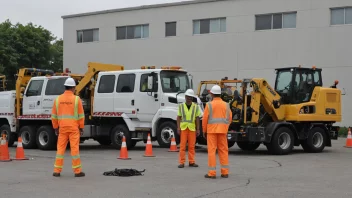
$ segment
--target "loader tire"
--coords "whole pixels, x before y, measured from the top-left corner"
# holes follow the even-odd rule
[[[34,126],[22,126],[20,130],[20,135],[22,139],[22,144],[24,149],[35,149],[37,148],[36,139],[36,127]]]
[[[238,147],[244,151],[254,151],[259,147],[261,143],[244,142],[243,142],[237,142]]]
[[[37,130],[36,141],[37,145],[40,150],[54,150],[56,149],[57,141],[57,137],[54,130],[51,126],[47,125],[46,125],[39,127],[39,129]]]
[[[322,152],[326,145],[327,139],[325,131],[321,128],[319,127],[315,127],[309,131],[308,138],[305,140],[301,141],[301,144],[305,152],[313,153],[317,153]]]
[[[266,145],[269,152],[270,153],[274,155],[286,155],[290,153],[293,149],[294,145],[294,137],[293,133],[291,129],[287,127],[279,127],[275,132],[271,140],[271,142]]]
[[[230,148],[234,146],[236,142],[228,142],[228,148]]]
[[[9,125],[5,124],[6,125],[2,125],[0,128],[1,138],[2,136],[2,134],[6,134],[7,138],[8,146],[9,147],[13,146],[14,142],[17,141],[17,139],[16,141],[17,136],[16,134],[11,132],[11,129]]]
[[[180,137],[177,133],[177,127],[175,122],[169,121],[165,121],[167,122],[163,122],[158,128],[157,133],[157,139],[158,143],[161,148],[169,148],[171,143],[171,136],[172,134],[175,135],[176,144],[179,144],[180,142]]]

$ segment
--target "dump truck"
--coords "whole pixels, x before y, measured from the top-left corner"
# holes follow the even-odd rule
[[[75,92],[82,100],[85,116],[85,124],[84,133],[81,137],[81,141],[88,139],[93,139],[104,145],[113,144],[116,148],[120,148],[123,136],[125,136],[128,148],[134,147],[138,141],[146,142],[149,133],[153,141],[157,141],[161,147],[170,147],[171,137],[175,136],[179,143],[179,137],[177,133],[176,120],[178,103],[185,101],[183,92],[192,87],[191,82],[192,76],[180,67],[164,67],[157,69],[153,66],[143,66],[139,69],[133,70],[125,70],[124,66],[89,62],[86,74],[56,73],[50,70],[43,70],[31,68],[23,68],[18,71],[16,83],[16,90],[0,92],[0,131],[7,134],[8,146],[13,145],[18,136],[22,136],[22,144],[25,149],[38,148],[42,150],[51,150],[56,148],[57,138],[51,124],[51,111],[55,98],[64,92],[64,82],[69,77],[75,78],[77,84]]]
[[[341,122],[342,117],[341,100],[341,91],[337,87],[338,81],[335,81],[333,85],[329,87],[323,87],[323,82],[321,73],[322,69],[314,67],[310,68],[304,68],[300,67],[292,67],[275,69],[276,73],[275,84],[273,88],[264,78],[259,78],[243,79],[239,90],[234,91],[233,98],[229,103],[233,115],[228,134],[228,141],[237,143],[242,150],[251,151],[255,151],[262,143],[266,146],[269,153],[277,155],[283,155],[291,153],[294,147],[301,145],[306,152],[318,153],[323,151],[325,147],[331,147],[331,140],[338,138],[339,126],[333,126],[337,122]]]

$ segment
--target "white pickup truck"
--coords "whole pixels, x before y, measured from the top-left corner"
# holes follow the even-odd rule
[[[92,138],[103,145],[113,145],[120,148],[123,134],[126,138],[127,147],[131,148],[135,146],[138,141],[146,141],[149,132],[153,141],[157,140],[160,146],[165,148],[170,146],[171,135],[175,135],[177,143],[180,139],[176,132],[176,121],[178,104],[185,101],[183,92],[192,87],[192,77],[184,70],[179,67],[165,67],[158,69],[151,67],[142,67],[143,69],[132,70],[100,71],[92,75],[91,81],[85,85],[83,89],[77,93],[82,99],[86,117],[84,134],[80,137],[83,140]],[[23,92],[23,99],[17,91],[8,91],[0,92],[0,130],[9,134],[9,147],[13,144],[19,134],[22,138],[24,148],[37,148],[47,150],[55,149],[57,138],[53,130],[51,122],[51,109],[55,98],[64,92],[64,81],[70,76],[39,76],[30,78]],[[18,113],[15,100],[20,97],[21,102],[20,110]]]

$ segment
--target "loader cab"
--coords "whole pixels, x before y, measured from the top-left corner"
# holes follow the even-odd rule
[[[322,86],[321,69],[315,68],[314,66],[311,68],[294,67],[288,68],[282,68],[276,69],[276,74],[275,89],[277,93],[281,96],[282,100],[282,104],[297,104],[304,103],[310,101],[311,96],[313,91],[316,86]]]

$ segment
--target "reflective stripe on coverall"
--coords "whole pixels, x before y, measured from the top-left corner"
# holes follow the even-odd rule
[[[228,145],[227,136],[228,128],[231,122],[232,114],[230,110],[229,105],[220,98],[214,98],[212,102],[208,102],[206,106],[204,111],[202,123],[203,131],[207,133],[208,160],[208,176],[216,176],[216,148],[218,151],[221,167],[221,174],[225,175],[229,174],[228,159]]]
[[[59,133],[58,137],[56,158],[54,166],[54,173],[60,173],[63,167],[64,159],[64,155],[68,141],[70,141],[71,154],[72,158],[72,167],[73,171],[77,174],[81,172],[81,164],[79,152],[80,134],[79,128],[84,129],[84,113],[81,99],[70,91],[66,91],[55,100],[52,110],[52,123],[54,129],[59,129]]]
[[[200,112],[199,107],[198,105],[192,102],[192,106],[188,109],[186,103],[180,104],[179,107],[178,114],[181,118],[180,126],[181,130],[180,145],[179,160],[179,164],[184,164],[185,162],[185,155],[186,145],[188,142],[188,153],[189,163],[191,164],[195,163],[195,151],[196,135],[195,130],[196,132],[196,118],[200,116]]]

